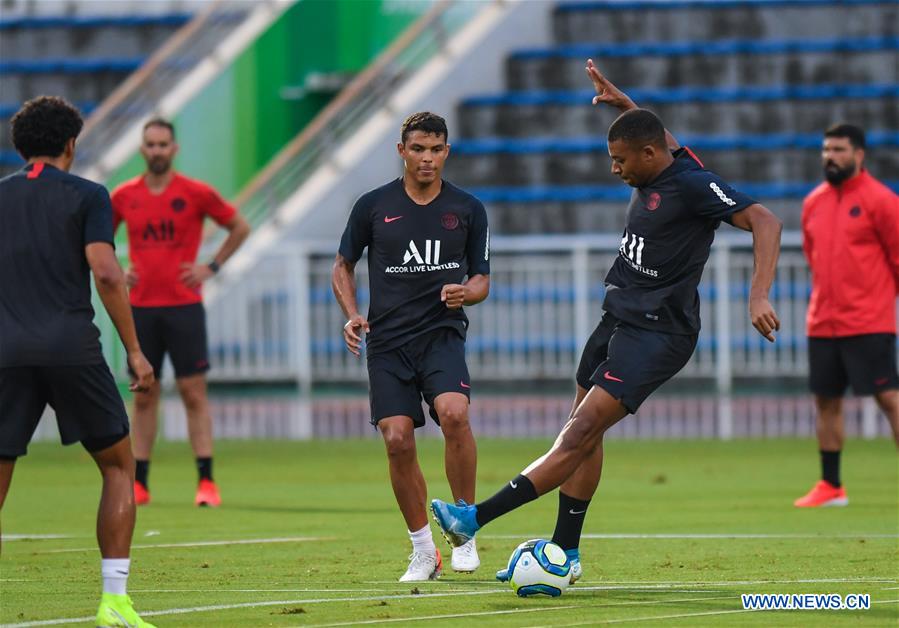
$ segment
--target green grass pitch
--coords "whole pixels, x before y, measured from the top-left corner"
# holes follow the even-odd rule
[[[899,471],[895,447],[885,440],[848,442],[842,467],[851,505],[846,508],[796,510],[791,503],[817,480],[818,462],[814,442],[793,440],[741,441],[607,442],[605,475],[587,517],[582,552],[585,577],[560,598],[520,599],[492,577],[520,541],[552,534],[557,496],[551,494],[487,526],[478,537],[483,567],[473,576],[449,571],[449,549],[432,525],[448,571],[440,581],[411,586],[398,584],[411,548],[388,483],[383,445],[374,441],[218,442],[215,471],[225,502],[220,509],[196,509],[192,504],[196,473],[186,444],[160,443],[151,470],[152,505],[138,509],[129,592],[145,618],[160,626],[275,626],[396,624],[401,625],[569,626],[632,623],[637,625],[896,626],[899,621]],[[0,624],[89,625],[99,599],[99,557],[93,536],[100,477],[84,451],[41,442],[19,461],[1,523],[5,537],[0,562]],[[740,593],[870,593],[872,604],[868,611],[742,611]],[[479,497],[489,495],[548,447],[547,440],[479,442]],[[432,497],[448,497],[440,441],[420,441],[419,454]],[[66,538],[16,539],[16,535],[62,535]]]

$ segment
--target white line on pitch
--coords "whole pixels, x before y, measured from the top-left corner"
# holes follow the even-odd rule
[[[734,599],[733,595],[711,598],[693,598],[669,600],[637,601],[584,605],[573,605],[550,607],[535,609],[520,609],[450,614],[418,617],[367,620],[361,620],[348,622],[321,624],[306,624],[310,628],[322,628],[380,623],[403,622],[460,618],[523,613],[556,611],[574,609],[604,608],[622,606],[637,606],[707,601],[721,599]]]
[[[831,535],[792,533],[780,534],[758,534],[750,533],[746,534],[738,533],[705,534],[675,533],[647,534],[610,533],[608,534],[582,534],[581,539],[617,540],[642,539],[651,540],[655,539],[666,540],[677,539],[696,540],[737,539],[856,539],[860,538],[885,539],[899,539],[899,534],[864,533],[854,534],[835,534]],[[541,534],[487,535],[479,535],[479,538],[492,539],[549,538],[545,533]]]
[[[211,541],[207,541],[184,543],[156,544],[140,544],[132,545],[131,549],[181,548],[186,548],[229,545],[286,543],[321,541],[333,540],[333,537],[283,537],[281,538],[247,539],[235,540]],[[65,553],[89,551],[97,551],[97,546],[90,547],[48,550],[37,552],[42,554],[57,553]]]
[[[739,609],[734,610],[714,611],[708,611],[696,613],[690,613],[630,618],[603,620],[590,619],[589,621],[564,624],[556,624],[554,628],[566,628],[578,626],[640,622],[696,617],[722,615],[738,613],[756,612],[754,611]]]
[[[220,588],[214,589],[133,589],[129,588],[129,592],[134,593],[185,593],[189,592],[194,593],[291,593],[295,592],[302,593],[343,593],[366,592],[376,592],[383,591],[383,588],[373,589],[366,588],[356,589],[314,589],[310,588],[290,589],[224,589]]]
[[[249,608],[266,607],[282,605],[330,603],[335,602],[374,601],[397,599],[410,599],[415,600],[463,595],[470,596],[481,595],[508,594],[508,589],[504,588],[490,591],[473,591],[467,592],[459,591],[434,593],[400,594],[373,596],[330,598],[316,598],[254,602],[203,606],[139,612],[142,617],[159,616]],[[0,625],[0,628],[23,628],[35,626],[44,626],[93,621],[95,616],[35,621],[21,623]]]

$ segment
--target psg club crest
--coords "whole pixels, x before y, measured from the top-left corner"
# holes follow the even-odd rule
[[[648,197],[645,208],[650,211],[655,211],[661,204],[661,197],[659,193],[654,192]]]
[[[441,218],[441,222],[444,229],[450,230],[454,230],[458,228],[459,224],[459,219],[457,215],[452,213],[444,213]]]
[[[852,217],[857,217],[861,215],[861,210],[860,206],[854,206],[849,210],[849,215]]]
[[[171,201],[170,206],[174,212],[179,213],[185,209],[187,204],[183,198],[177,197]]]

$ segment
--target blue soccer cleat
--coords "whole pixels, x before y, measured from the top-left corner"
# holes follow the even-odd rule
[[[475,506],[466,504],[462,499],[455,505],[434,498],[431,503],[431,508],[434,518],[447,542],[454,547],[460,547],[473,538],[480,527],[477,522],[476,517],[477,510]]]

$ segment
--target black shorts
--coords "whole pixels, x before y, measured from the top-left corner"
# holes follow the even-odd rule
[[[168,353],[174,369],[176,378],[207,372],[209,368],[205,310],[202,303],[181,306],[161,307],[132,307],[138,337],[143,353],[154,369],[157,379],[160,379],[164,356]]]
[[[129,423],[124,404],[106,362],[97,364],[70,366],[29,366],[0,368],[0,458],[16,458],[24,454],[47,404],[55,410],[62,443],[68,445],[79,441],[87,443],[105,441],[110,445],[129,434]]]
[[[894,334],[880,333],[838,338],[808,338],[808,353],[811,391],[816,395],[824,397],[842,397],[850,383],[855,395],[868,396],[887,390],[899,387],[896,356],[896,338]]]
[[[622,403],[629,413],[635,413],[646,398],[683,368],[693,354],[697,340],[697,335],[683,335],[663,333],[638,327],[621,321],[609,313],[605,313],[599,324],[586,343],[576,375],[577,384],[588,390],[594,385],[601,387]]]
[[[430,417],[439,424],[439,420],[433,403],[438,395],[448,392],[462,393],[470,398],[470,380],[465,358],[465,338],[454,328],[439,328],[420,335],[398,348],[380,353],[368,353],[367,358],[370,389],[371,423],[375,426],[381,419],[393,416],[410,416],[416,428],[424,426],[425,420],[421,403],[423,399],[430,409]]]

